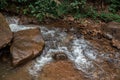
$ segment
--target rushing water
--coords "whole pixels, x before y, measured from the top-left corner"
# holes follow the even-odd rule
[[[42,67],[46,64],[53,61],[52,56],[51,58],[52,54],[52,53],[59,52],[63,52],[68,56],[69,60],[71,60],[75,65],[75,66],[78,70],[82,70],[83,72],[88,73],[94,68],[94,64],[93,66],[92,61],[96,59],[97,55],[97,51],[94,49],[93,48],[89,42],[85,40],[82,36],[78,38],[74,33],[75,29],[71,28],[68,34],[65,29],[63,29],[52,27],[51,28],[43,26],[37,26],[33,25],[35,27],[31,27],[32,25],[27,25],[27,27],[24,25],[10,24],[10,27],[13,32],[16,32],[21,30],[32,29],[36,27],[39,27],[41,30],[41,32],[45,41],[45,47],[41,56],[37,57],[37,58],[33,66],[30,67],[29,71],[31,75],[36,76],[37,76],[37,72],[41,71]]]
[[[98,56],[99,52],[95,49],[94,49],[92,45],[89,41],[85,40],[83,36],[79,34],[80,37],[77,37],[78,33],[77,35],[73,33],[77,30],[73,28],[71,28],[68,33],[66,30],[67,29],[55,28],[54,26],[52,27],[43,26],[35,25],[19,25],[17,24],[19,19],[16,20],[15,18],[12,19],[13,18],[8,17],[7,19],[9,23],[9,25],[11,29],[11,31],[16,32],[21,30],[32,29],[36,28],[37,27],[41,29],[41,32],[45,41],[45,47],[41,55],[36,58],[34,64],[30,66],[29,65],[28,71],[30,75],[37,77],[39,71],[40,72],[44,66],[45,65],[53,61],[52,56],[53,53],[58,52],[64,52],[68,57],[70,61],[72,61],[75,66],[76,69],[83,71],[87,75],[94,78],[90,78],[93,80],[93,79],[95,80],[94,74],[97,70],[98,71],[100,75],[101,74],[107,73],[102,69],[102,67],[95,62],[100,61],[100,57],[99,59]],[[103,54],[99,56],[103,57]],[[8,19],[10,18],[10,20]],[[10,21],[11,19],[12,21]],[[101,61],[102,63],[102,60]]]
[[[92,65],[92,60],[95,60],[96,58],[97,51],[92,48],[92,46],[90,46],[89,42],[88,42],[81,37],[82,38],[77,38],[75,35],[71,34],[69,34],[63,31],[58,28],[55,28],[49,29],[43,26],[39,28],[41,28],[41,31],[45,40],[46,44],[45,48],[41,56],[36,59],[36,62],[34,66],[33,65],[31,70],[30,68],[30,72],[32,75],[36,74],[37,71],[40,71],[45,64],[52,61],[51,55],[53,54],[51,53],[58,52],[64,52],[68,57],[75,65],[77,69],[82,70],[84,72],[89,72],[86,70],[91,69],[95,66]],[[89,58],[90,60],[87,59]]]

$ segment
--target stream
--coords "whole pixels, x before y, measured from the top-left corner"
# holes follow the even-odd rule
[[[100,53],[99,51],[95,49],[93,44],[92,44],[87,40],[85,40],[83,35],[79,34],[79,36],[73,32],[76,32],[76,29],[72,28],[68,31],[64,28],[58,28],[53,26],[51,27],[40,25],[18,25],[18,20],[13,17],[7,17],[7,19],[9,23],[10,29],[11,27],[12,32],[16,32],[21,30],[32,29],[36,28],[37,27],[41,29],[41,32],[45,41],[45,47],[41,55],[34,59],[32,65],[31,64],[28,68],[27,66],[27,72],[30,76],[34,77],[35,80],[39,80],[37,78],[39,73],[40,73],[43,67],[47,64],[49,64],[54,61],[52,58],[52,54],[56,52],[62,52],[66,54],[69,60],[70,61],[74,64],[74,68],[78,70],[82,71],[89,80],[115,80],[110,77],[113,76],[120,76],[113,71],[113,73],[111,73],[107,72],[103,65],[106,65],[106,63],[104,63],[104,59],[107,59],[112,60],[109,58],[109,54],[104,53]],[[3,66],[0,66],[0,80],[6,80],[8,79],[3,79],[8,75],[13,73],[18,69],[14,69],[11,67],[7,67],[10,65],[4,64],[3,65]],[[118,52],[116,52],[116,56],[113,60],[113,62],[118,63],[120,63],[120,60],[115,58],[119,58],[120,56]],[[120,66],[119,64],[118,64],[117,65],[119,68]],[[19,79],[22,80],[22,79],[23,78]],[[32,78],[31,80],[33,80]],[[1,65],[1,62],[0,64]]]

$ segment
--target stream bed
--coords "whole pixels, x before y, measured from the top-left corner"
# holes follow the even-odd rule
[[[26,68],[25,68],[27,75],[28,75],[33,78],[29,78],[25,80],[40,80],[36,78],[38,77],[38,75],[42,70],[43,67],[47,64],[49,64],[55,60],[53,59],[52,58],[52,54],[57,52],[61,52],[66,54],[68,58],[68,60],[72,62],[74,64],[74,68],[78,70],[78,71],[82,71],[84,74],[88,79],[89,80],[120,80],[120,71],[120,64],[119,66],[120,61],[119,59],[120,55],[119,52],[116,52],[115,57],[111,59],[109,53],[101,53],[97,50],[95,49],[93,44],[92,44],[87,40],[85,40],[83,35],[79,34],[76,34],[76,29],[72,28],[70,28],[68,32],[66,28],[58,28],[53,26],[51,27],[40,25],[18,25],[16,20],[13,18],[12,22],[8,21],[10,27],[13,32],[20,31],[20,30],[33,29],[36,27],[40,28],[41,30],[42,35],[45,41],[45,47],[41,55],[36,58],[31,61],[33,62],[28,62],[31,64]],[[8,75],[14,74],[16,77],[18,69],[16,67],[15,69],[11,67],[7,63],[5,64],[0,63],[0,80],[8,80],[9,77]],[[108,65],[105,61],[106,59],[114,64],[112,68],[108,67]],[[23,80],[24,76],[16,80]],[[15,80],[14,78],[12,79],[9,80]],[[12,19],[11,17],[10,19]],[[114,66],[115,64],[115,68]],[[23,65],[22,67],[24,67]],[[7,76],[8,78],[6,78]]]

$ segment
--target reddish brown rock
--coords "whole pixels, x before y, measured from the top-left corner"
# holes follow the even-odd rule
[[[0,12],[0,49],[4,47],[11,41],[12,37],[12,33],[6,21],[6,20],[2,14]]]
[[[58,62],[54,62],[45,66],[42,71],[38,79],[39,80],[87,80],[83,78],[82,72],[79,71],[75,69],[74,68],[71,62],[67,61],[56,61]]]
[[[25,62],[35,57],[40,54],[40,53],[43,49],[44,45],[44,41],[41,35],[41,33],[39,29],[37,28],[35,29],[31,29],[27,30],[19,31],[15,33],[14,32],[14,37],[12,45],[10,49],[10,51],[12,55],[13,61],[12,60],[13,66],[16,66]]]

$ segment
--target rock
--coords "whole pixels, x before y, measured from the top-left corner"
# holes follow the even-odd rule
[[[112,46],[117,47],[115,48],[120,49],[120,41],[113,39],[112,40]]]
[[[57,53],[53,53],[52,58],[55,60],[67,60],[68,59],[67,55],[63,52],[55,52]]]
[[[37,28],[36,29],[32,29],[19,31],[15,33],[14,32],[14,37],[12,45],[10,49],[10,51],[12,55],[13,60],[12,62],[13,66],[16,66],[30,60],[31,59],[35,57],[40,54],[40,53],[43,49],[45,43],[44,42],[43,38],[42,38],[40,30]]]
[[[112,36],[114,36],[112,37],[118,40],[120,40],[120,23],[114,22],[109,22],[109,23],[102,27],[101,27],[103,32],[106,34],[108,34]]]
[[[12,38],[12,33],[6,21],[6,20],[2,14],[0,12],[0,49],[4,47],[9,43],[10,43],[10,42]]]
[[[69,44],[70,41],[73,40],[74,36],[70,34],[68,35],[67,36],[63,41],[65,44]]]
[[[10,52],[9,48],[10,50],[10,46],[7,46],[3,48],[0,50],[0,61],[5,62],[11,61],[10,60],[11,56]]]
[[[74,67],[71,62],[67,61],[59,61],[55,62],[45,65],[41,73],[40,72],[40,77],[39,75],[38,80],[87,80],[83,78],[82,72],[78,71],[79,70],[74,69]]]
[[[107,39],[112,40],[113,38],[113,36],[107,33],[103,33],[103,37]]]
[[[9,73],[3,77],[1,78],[3,79],[0,78],[2,80],[35,80],[34,77],[31,76],[28,70],[29,70],[30,66],[32,66],[34,63],[34,61],[31,61],[27,63],[26,64],[15,69],[11,68],[14,70],[10,71],[12,70],[8,70],[11,72],[7,72]]]

